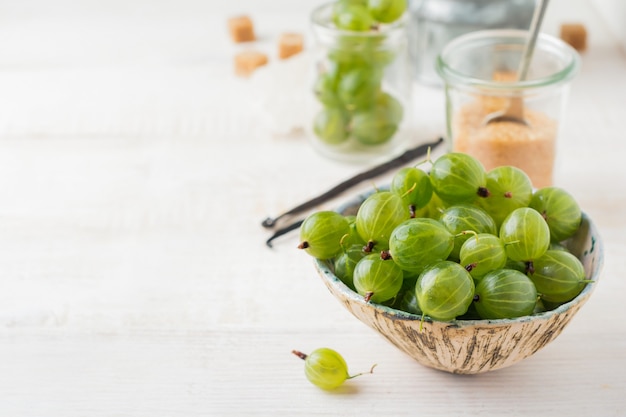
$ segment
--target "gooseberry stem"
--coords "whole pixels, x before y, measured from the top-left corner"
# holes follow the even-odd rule
[[[369,302],[374,294],[374,292],[370,291],[369,291],[365,293],[364,297],[364,301],[367,303]]]
[[[458,233],[459,234],[454,235],[455,238],[461,236],[468,234],[472,234],[472,235],[476,236],[477,241],[478,240],[477,235],[478,237],[478,233],[472,230],[465,230]]]
[[[415,183],[414,181],[413,185],[402,194],[401,193],[401,197],[404,197],[412,192],[416,189],[417,185],[416,181]]]
[[[344,245],[344,243],[345,239],[349,237],[350,235],[349,233],[345,233],[340,240],[340,244],[345,254],[346,249]]]
[[[308,355],[297,350],[292,350],[292,353],[297,356],[303,360],[307,360],[305,359],[309,356]]]
[[[350,379],[355,378],[362,375],[369,374],[373,374],[373,371],[377,364],[373,364],[369,371],[368,372],[364,372],[358,373],[354,375],[348,376],[347,379]]]
[[[428,146],[425,159],[420,161],[415,164],[414,163],[414,167],[418,167],[423,164],[428,162],[429,163],[433,164],[433,162],[431,156],[431,146]]]

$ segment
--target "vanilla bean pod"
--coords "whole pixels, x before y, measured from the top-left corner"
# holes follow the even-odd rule
[[[401,166],[411,161],[420,156],[426,155],[429,149],[436,147],[443,142],[443,138],[439,138],[437,141],[420,145],[406,151],[402,154],[388,161],[356,175],[344,181],[325,192],[289,210],[274,218],[268,217],[261,223],[263,227],[268,228],[274,227],[280,219],[308,210],[334,197],[366,180],[373,178],[390,170]],[[293,229],[289,228],[294,226],[290,225],[282,229],[277,231],[277,233],[282,232],[279,236]],[[283,229],[290,229],[285,231],[283,233]],[[275,238],[271,237],[270,242]]]
[[[276,230],[274,234],[268,239],[266,241],[266,245],[271,248],[274,247],[272,243],[275,239],[288,233],[291,231],[298,229],[302,224],[304,222],[304,218],[280,229]]]

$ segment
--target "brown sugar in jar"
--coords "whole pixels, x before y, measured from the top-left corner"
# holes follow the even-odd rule
[[[516,166],[526,172],[535,187],[542,187],[552,185],[553,171],[556,153],[556,141],[558,129],[558,122],[538,111],[526,109],[525,116],[528,126],[517,123],[505,121],[486,124],[484,122],[487,116],[497,110],[501,110],[497,104],[502,103],[503,98],[488,98],[465,104],[453,117],[452,128],[455,133],[453,145],[453,151],[468,153],[480,160],[487,170],[504,165]]]
[[[461,36],[447,44],[438,57],[436,68],[445,83],[446,113],[446,127],[450,150],[467,153],[475,157],[489,170],[498,166],[509,165],[521,168],[530,178],[534,187],[539,188],[553,184],[557,150],[570,83],[580,67],[580,57],[572,47],[556,37],[541,33],[538,37],[529,66],[522,77],[518,76],[528,37],[527,31],[504,30],[497,29],[472,32]],[[494,113],[517,107],[520,102],[523,107],[523,118],[527,124],[508,121],[488,121]]]

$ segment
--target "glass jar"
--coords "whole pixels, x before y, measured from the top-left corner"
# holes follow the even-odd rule
[[[313,103],[311,110],[309,135],[315,148],[323,154],[335,159],[352,162],[368,162],[388,157],[404,150],[408,134],[412,87],[407,44],[406,15],[391,23],[363,32],[340,30],[332,24],[333,2],[317,7],[311,14],[312,29],[315,36],[313,79]]]
[[[447,133],[450,150],[467,153],[479,159],[487,170],[503,165],[513,165],[525,171],[536,188],[552,185],[556,155],[557,143],[570,83],[580,66],[580,57],[574,49],[559,39],[545,34],[539,35],[525,81],[518,81],[517,72],[528,35],[528,31],[510,30],[486,30],[463,35],[447,45],[437,59],[437,70],[445,83]],[[512,104],[521,104],[526,125],[510,121],[486,122],[491,115],[505,110]]]
[[[442,83],[435,70],[435,62],[438,55],[446,44],[453,39],[464,34],[480,30],[495,29],[528,29],[533,16],[536,0],[409,0],[410,13],[409,36],[409,51],[415,79],[423,84],[441,87]]]

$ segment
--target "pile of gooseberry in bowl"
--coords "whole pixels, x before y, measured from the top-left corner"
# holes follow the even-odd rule
[[[300,247],[315,259],[316,269],[331,293],[357,318],[381,334],[401,350],[425,366],[453,373],[476,374],[510,366],[533,354],[556,338],[588,299],[598,282],[603,262],[602,242],[594,224],[567,190],[554,186],[534,189],[527,175],[520,168],[501,166],[486,172],[478,160],[464,153],[449,153],[427,162],[429,170],[420,165],[397,170],[388,186],[354,198],[335,211],[318,211],[309,215],[300,226]]]

